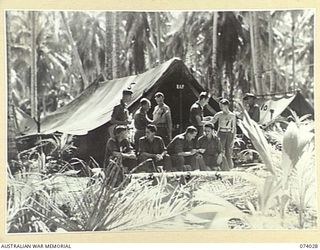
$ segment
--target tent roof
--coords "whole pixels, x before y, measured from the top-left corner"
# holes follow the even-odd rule
[[[260,119],[259,124],[266,124],[277,118],[278,116],[282,115],[285,110],[289,107],[293,110],[300,116],[307,114],[311,114],[313,116],[314,112],[313,108],[306,100],[298,90],[297,92],[287,93],[284,95],[277,95],[265,96],[256,100],[260,107]]]
[[[180,65],[185,66],[179,58],[172,58],[172,59],[142,74],[101,82],[97,81],[93,83],[80,94],[80,96],[41,120],[41,134],[48,134],[56,132],[60,132],[77,135],[83,135],[96,128],[110,121],[114,106],[118,105],[122,97],[122,91],[130,86],[133,92],[132,100],[129,107],[135,103],[167,74],[173,66]],[[30,134],[36,134],[36,126],[35,126],[25,133]],[[134,81],[136,84],[132,85],[130,84]]]

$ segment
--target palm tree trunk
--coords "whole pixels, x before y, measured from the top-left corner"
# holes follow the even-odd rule
[[[254,37],[256,53],[257,63],[257,73],[258,91],[259,94],[263,94],[262,75],[262,55],[261,44],[259,30],[258,12],[253,13],[254,33]]]
[[[250,38],[251,56],[252,68],[251,72],[253,73],[252,76],[251,82],[255,84],[252,84],[253,88],[254,86],[255,92],[257,92],[257,88],[255,76],[256,74],[256,67],[257,67],[256,63],[256,59],[254,43],[254,37],[253,32],[254,34],[253,23],[253,19],[252,14],[253,13],[249,12],[249,22],[250,34]]]
[[[259,61],[260,56],[259,43],[259,36],[257,24],[257,17],[255,12],[249,12],[250,18],[250,32],[251,48],[252,54],[253,70],[255,83],[255,87],[257,94],[261,94],[261,71],[259,66],[260,60]]]
[[[113,48],[112,50],[113,42],[112,30],[113,24],[113,16],[112,12],[105,12],[105,20],[106,24],[105,37],[105,70],[107,79],[111,80],[112,78],[113,80],[113,63],[112,56]]]
[[[34,11],[31,11],[31,62],[31,117],[34,119],[38,119],[38,105],[37,86],[37,55],[36,34],[36,14],[38,14]]]
[[[84,83],[84,87],[87,87],[89,84],[88,80],[83,67],[82,62],[80,58],[79,54],[72,36],[68,23],[66,19],[65,13],[62,11],[60,11],[61,16],[66,29],[67,36],[72,49],[73,55],[74,55],[75,63],[80,73],[83,83]],[[84,89],[79,90],[82,92],[83,90]]]
[[[209,83],[208,89],[210,90],[213,88],[214,84],[222,84],[217,82],[217,37],[218,19],[218,12],[214,11],[216,12],[213,12],[213,24],[212,49],[212,79]]]
[[[157,33],[157,58],[158,64],[161,64],[161,46],[160,39],[161,35],[160,26],[159,21],[160,23],[159,16],[159,12],[155,12],[156,29]]]
[[[296,86],[295,85],[295,41],[294,37],[295,29],[295,24],[296,20],[295,15],[295,11],[291,11],[292,27],[291,26],[292,36],[292,44],[291,49],[292,47],[292,78],[293,90],[295,91]]]
[[[119,18],[120,20],[119,13],[120,12],[113,12],[114,18],[113,27],[112,31],[113,31],[112,37],[113,35],[113,74],[114,78],[118,78],[121,77],[120,70],[120,47],[119,49],[120,43],[120,31],[119,27],[120,23]]]
[[[232,69],[233,71],[233,62],[227,62],[226,65],[226,73],[229,79],[230,85],[229,99],[230,101],[230,110],[233,111],[233,107],[234,91],[234,75]]]
[[[17,150],[16,142],[15,137],[16,139],[16,133],[14,125],[14,116],[13,109],[14,109],[12,97],[12,93],[11,72],[11,51],[10,30],[10,19],[8,11],[6,11],[6,31],[7,53],[7,73],[8,95],[8,116],[7,133],[8,139],[7,137],[8,143],[8,162],[9,162],[17,158],[18,153]]]
[[[268,25],[269,31],[269,59],[270,67],[269,65],[270,73],[270,92],[271,94],[276,92],[276,83],[274,78],[273,65],[273,28],[272,30],[273,25],[271,12],[269,12],[269,27]]]
[[[96,75],[95,79],[96,78],[102,73],[101,70],[100,60],[99,55],[99,51],[97,50],[99,50],[95,44],[96,47],[94,51],[95,51],[94,57],[95,59],[96,71]]]
[[[156,46],[156,42],[154,39],[154,34],[156,26],[155,21],[155,12],[153,16],[151,13],[147,13],[147,17],[149,25],[149,30],[150,28],[149,35],[149,40],[147,43],[147,51],[149,64],[149,68],[153,68],[157,63],[158,62],[154,62],[155,58],[155,54],[157,51],[158,47]],[[147,60],[146,61],[147,63]]]
[[[269,23],[268,27],[269,31],[269,61],[270,79],[270,92],[271,94],[276,92],[276,88],[275,84],[276,84],[274,77],[273,64],[274,63],[273,60],[273,25],[271,12],[269,12]]]

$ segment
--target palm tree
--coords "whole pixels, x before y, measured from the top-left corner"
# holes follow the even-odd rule
[[[291,15],[292,25],[291,29],[292,33],[291,37],[292,41],[292,45],[291,43],[292,49],[292,79],[293,89],[294,91],[296,87],[295,84],[295,37],[295,29],[296,15],[295,11],[291,11]]]
[[[113,79],[113,70],[112,72],[113,66],[112,54],[113,48],[112,50],[113,42],[112,30],[113,26],[113,16],[112,12],[107,12],[106,10],[105,15],[105,60],[105,66],[106,76],[109,80]]]
[[[121,77],[120,64],[120,54],[121,56],[120,46],[121,42],[120,37],[120,13],[118,12],[113,12],[113,16],[114,20],[113,24],[112,35],[114,43],[113,44],[113,74],[114,78],[118,78]]]
[[[61,36],[59,35],[58,28],[59,21],[52,13],[42,12],[37,12],[35,36],[36,43],[35,46],[36,50],[31,50],[31,26],[32,20],[30,12],[18,11],[10,11],[11,22],[10,23],[11,28],[14,32],[10,32],[11,42],[11,65],[14,70],[12,73],[12,86],[14,95],[15,105],[19,106],[31,115],[30,108],[24,104],[31,102],[31,76],[32,53],[36,53],[36,72],[33,73],[33,78],[36,77],[37,85],[36,91],[38,92],[39,100],[44,100],[38,105],[39,111],[44,110],[45,98],[47,90],[52,88],[52,85],[56,82],[61,82],[68,77],[66,70],[69,68],[69,54],[68,47]],[[32,91],[35,92],[35,88],[33,86]],[[34,107],[34,99],[33,104]]]
[[[31,116],[32,118],[37,120],[38,118],[38,100],[37,81],[37,54],[36,33],[36,17],[37,13],[35,11],[31,11],[30,13],[31,17]]]
[[[273,32],[273,27],[272,16],[271,12],[268,13],[269,19],[268,29],[269,33],[268,35],[269,47],[269,61],[270,79],[270,91],[271,93],[275,93],[276,89],[276,83],[274,78],[273,61],[273,55],[274,51],[273,42],[274,37]]]
[[[80,58],[77,47],[76,47],[67,21],[65,13],[62,11],[60,11],[61,16],[63,21],[68,39],[71,46],[74,58],[74,60],[80,73],[82,80],[83,84],[80,91],[82,92],[84,88],[88,86],[89,84],[86,74],[85,74],[81,59]]]
[[[216,62],[217,58],[217,41],[218,31],[217,33],[218,27],[218,12],[213,12],[213,24],[212,49],[212,83],[209,83],[209,89],[212,89],[213,85],[213,84],[217,84],[217,66]]]
[[[159,21],[160,23],[159,16],[159,12],[155,12],[156,27],[157,35],[157,58],[158,64],[161,64],[161,49],[160,36],[161,38],[160,26]]]
[[[260,42],[258,26],[258,22],[257,13],[255,12],[251,12],[249,13],[250,17],[250,30],[251,46],[252,56],[253,68],[255,84],[255,87],[258,95],[263,93],[262,92],[262,86],[261,81],[262,77],[261,66],[261,57]]]
[[[7,10],[5,14],[6,16],[6,31],[7,53],[7,73],[8,95],[8,107],[7,105],[8,113],[8,122],[7,126],[8,136],[8,159],[7,159],[9,163],[13,160],[17,158],[18,152],[17,154],[16,138],[15,140],[16,136],[14,125],[14,115],[13,111],[14,107],[12,97],[12,93],[13,93],[12,89],[11,68],[12,70],[11,61],[11,55],[10,26],[10,16],[8,11]]]

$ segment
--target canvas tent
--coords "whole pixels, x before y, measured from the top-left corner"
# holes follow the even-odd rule
[[[122,96],[122,90],[131,86],[133,93],[132,102],[127,106],[130,112],[135,112],[139,106],[139,100],[143,97],[149,98],[152,102],[152,110],[155,105],[154,94],[158,91],[164,92],[165,98],[165,102],[171,107],[173,124],[175,133],[181,132],[185,127],[189,125],[189,110],[191,106],[197,99],[199,94],[203,89],[180,59],[174,58],[142,74],[102,82],[96,81],[89,86],[81,95],[65,106],[62,107],[50,115],[41,120],[40,129],[40,134],[50,134],[56,132],[60,132],[75,135],[79,138],[78,143],[80,155],[90,155],[100,162],[102,161],[105,147],[107,132],[113,109],[119,103]],[[214,114],[219,108],[218,103],[211,98],[207,113]],[[34,126],[25,133],[29,135],[37,134],[37,128]],[[132,85],[133,81],[136,84]]]
[[[287,93],[283,95],[279,94],[275,95],[263,96],[256,101],[260,107],[260,119],[259,124],[264,125],[269,123],[281,115],[282,116],[287,117],[291,115],[290,109],[297,113],[298,116],[300,117],[307,114],[310,114],[312,119],[314,118],[314,109],[311,105],[302,95],[299,90],[298,92]]]

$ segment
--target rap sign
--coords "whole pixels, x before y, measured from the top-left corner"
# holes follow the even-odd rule
[[[176,87],[176,89],[180,89],[180,90],[184,89],[184,84],[177,84]]]

